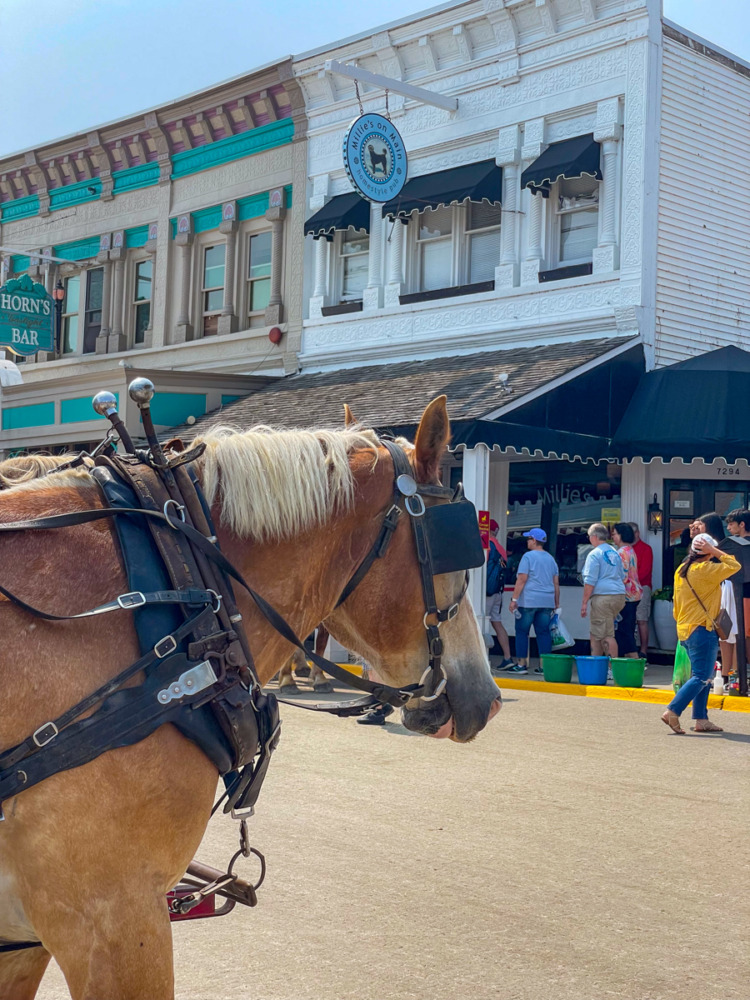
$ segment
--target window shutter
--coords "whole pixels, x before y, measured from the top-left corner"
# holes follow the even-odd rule
[[[470,260],[469,265],[469,283],[475,283],[494,280],[495,274],[495,268],[499,265],[500,257],[500,229],[495,229],[470,236],[469,245]]]

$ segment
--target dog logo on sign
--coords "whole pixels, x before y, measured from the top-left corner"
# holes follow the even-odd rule
[[[398,196],[404,185],[407,174],[407,155],[400,133],[389,120],[377,114],[362,115],[352,123],[345,136],[343,150],[345,168],[351,182],[363,197],[373,202],[384,203]]]

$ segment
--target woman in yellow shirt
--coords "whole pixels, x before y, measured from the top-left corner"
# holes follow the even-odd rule
[[[688,653],[691,665],[691,677],[679,690],[661,718],[678,735],[684,734],[679,717],[692,700],[695,732],[723,732],[721,728],[708,720],[707,703],[718,651],[718,637],[714,628],[714,621],[720,614],[721,582],[740,570],[740,564],[733,556],[718,549],[715,541],[709,534],[701,533],[693,537],[689,554],[674,574],[674,616],[676,621],[678,638]]]

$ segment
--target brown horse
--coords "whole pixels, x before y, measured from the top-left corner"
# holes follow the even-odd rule
[[[74,1000],[168,1000],[173,997],[172,944],[165,895],[185,871],[203,836],[216,790],[217,772],[207,757],[172,726],[166,724],[137,745],[109,751],[85,766],[59,773],[3,803],[5,819],[0,825],[0,942],[40,941],[38,948],[0,953],[0,998],[33,999],[51,955],[59,962]],[[338,609],[337,598],[374,541],[393,496],[393,464],[373,433],[354,430],[277,432],[262,428],[246,432],[208,433],[198,471],[215,515],[221,546],[250,583],[282,612],[301,636],[324,619],[338,640],[363,655],[386,681],[399,686],[418,681],[428,662],[421,583],[409,519],[403,517],[385,558],[377,560],[360,585]],[[128,613],[64,623],[39,622],[6,600],[0,603],[0,731],[3,749],[16,744],[138,658],[137,639]],[[0,582],[39,608],[66,615],[85,610],[128,590],[111,524],[100,522],[50,531],[13,532],[0,537]],[[443,625],[447,692],[434,702],[411,701],[401,713],[411,730],[469,743],[499,709],[498,691],[490,675],[485,647],[470,605],[463,600],[458,616]],[[85,470],[66,470],[0,492],[0,523],[103,505],[98,489]],[[410,457],[417,479],[436,484],[439,461],[450,436],[444,396],[425,410]],[[289,655],[289,647],[238,591],[261,682],[265,683]],[[463,590],[462,572],[435,577],[438,605],[448,607]],[[285,573],[300,551],[305,551],[304,572]]]

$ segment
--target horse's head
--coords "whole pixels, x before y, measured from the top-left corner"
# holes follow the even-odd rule
[[[366,574],[326,622],[334,636],[365,657],[383,681],[398,687],[424,682],[431,694],[410,700],[401,712],[404,725],[414,731],[464,742],[471,740],[499,710],[502,701],[491,675],[484,641],[466,593],[466,567],[476,564],[476,554],[462,563],[461,553],[475,539],[459,537],[448,539],[456,552],[449,571],[433,575],[432,570],[442,568],[418,556],[419,541],[414,523],[423,508],[450,502],[439,490],[439,465],[451,435],[444,395],[426,407],[413,446],[401,441],[413,482],[427,488],[422,496],[401,496],[398,505],[401,511],[384,555],[375,559]],[[362,477],[356,475],[359,492],[370,509],[371,521],[359,529],[359,562],[371,547],[394,500],[394,487],[400,471],[394,464],[399,458],[382,447],[375,470]],[[431,671],[430,637],[438,635],[443,645],[439,672]],[[426,614],[430,585],[434,587],[435,607],[449,615]]]

